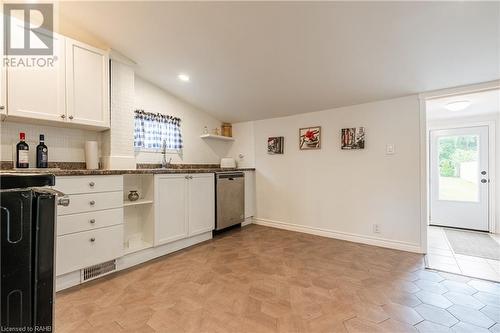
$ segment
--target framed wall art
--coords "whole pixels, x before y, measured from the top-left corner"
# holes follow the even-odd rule
[[[350,150],[365,149],[365,127],[357,127],[355,128],[345,128],[341,130],[341,150]]]
[[[269,137],[268,139],[267,150],[268,154],[283,154],[284,152],[284,138],[285,137],[282,136],[278,137]]]
[[[317,126],[313,127],[301,128],[299,130],[299,146],[300,150],[306,150],[321,149],[321,126]]]

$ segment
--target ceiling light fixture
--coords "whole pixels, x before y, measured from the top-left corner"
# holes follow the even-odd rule
[[[177,78],[181,81],[185,82],[189,82],[190,81],[190,77],[186,74],[180,73],[182,74],[178,74]]]
[[[462,100],[464,101],[457,101],[451,102],[445,105],[445,108],[450,111],[460,111],[465,109],[470,106],[471,102],[466,100]]]

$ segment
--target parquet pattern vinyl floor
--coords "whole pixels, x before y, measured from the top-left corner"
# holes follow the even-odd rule
[[[56,332],[282,332],[484,332],[500,332],[500,285],[455,275],[424,270],[423,256],[415,254],[254,225],[242,229],[122,272],[58,293],[56,299]]]

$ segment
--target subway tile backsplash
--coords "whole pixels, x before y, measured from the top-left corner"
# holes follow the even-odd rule
[[[26,132],[26,141],[30,147],[30,165],[34,162],[36,145],[38,145],[39,134],[45,134],[45,143],[48,147],[49,151],[49,162],[85,162],[84,147],[86,141],[91,140],[99,142],[99,147],[101,147],[101,133],[87,130],[39,125],[9,122],[2,122],[0,125],[0,161],[13,161],[13,150],[19,139],[19,132]]]

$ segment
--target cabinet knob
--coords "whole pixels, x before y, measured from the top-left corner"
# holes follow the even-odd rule
[[[89,222],[92,224],[94,224],[96,222],[95,219],[91,219]]]
[[[69,118],[71,120],[74,118],[73,115],[70,115]]]
[[[185,179],[189,179],[189,176],[185,176]]]
[[[88,203],[92,206],[96,205],[95,204],[95,201],[93,200],[92,200]]]
[[[0,105],[0,110],[4,110],[5,108],[5,106],[4,105]]]
[[[94,182],[90,182],[89,185],[90,187],[94,187],[95,185],[95,183]]]
[[[63,119],[66,118],[66,115],[62,114],[60,117]]]
[[[91,239],[90,237],[90,242],[95,242],[95,238],[93,236]]]

